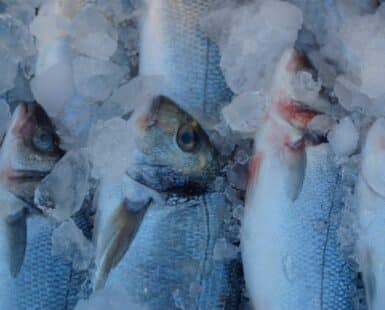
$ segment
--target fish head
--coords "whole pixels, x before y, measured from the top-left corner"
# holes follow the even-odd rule
[[[306,165],[305,140],[305,129],[310,120],[317,114],[291,99],[285,94],[281,94],[274,98],[271,109],[266,113],[262,124],[255,140],[255,152],[250,161],[249,168],[249,179],[248,186],[251,190],[258,181],[258,177],[259,170],[264,160],[269,160],[274,166],[283,176],[281,179],[285,182],[287,193],[291,200],[295,200],[298,196],[302,188]]]
[[[149,109],[148,109],[133,121],[137,134],[133,168],[129,170],[127,174],[139,182],[160,192],[181,191],[185,193],[194,193],[207,190],[208,186],[219,173],[219,166],[217,153],[205,132],[194,118],[176,105],[173,101],[166,97],[160,96],[152,101]]]
[[[10,126],[3,141],[0,152],[0,183],[5,190],[25,201],[32,202],[34,191],[40,181],[50,172],[57,161],[61,158],[64,153],[59,146],[59,138],[55,132],[55,128],[46,113],[41,106],[36,103],[31,104],[21,103],[15,110],[13,114]]]

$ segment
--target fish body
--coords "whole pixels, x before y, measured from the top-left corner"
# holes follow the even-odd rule
[[[383,309],[385,306],[385,274],[383,266],[385,257],[385,228],[384,224],[385,218],[385,195],[383,161],[385,154],[385,119],[379,119],[371,127],[367,135],[365,145],[362,154],[362,160],[360,172],[355,189],[355,201],[357,209],[357,219],[358,225],[356,247],[356,255],[360,270],[362,272],[366,295],[368,309]]]
[[[0,150],[0,189],[2,193],[1,198],[0,240],[1,244],[0,259],[1,276],[0,281],[0,308],[9,310],[30,309],[71,309],[75,306],[79,290],[85,275],[73,270],[71,264],[61,257],[54,257],[51,253],[51,234],[58,224],[49,219],[42,216],[33,208],[33,194],[36,187],[40,182],[52,169],[56,163],[62,156],[63,152],[59,147],[59,141],[54,128],[44,110],[37,104],[21,104],[16,109]],[[90,229],[85,227],[84,217],[79,217],[79,225],[85,230]]]
[[[127,171],[128,178],[156,193],[159,197],[155,199],[152,195],[144,196],[140,190],[125,190],[125,202],[115,201],[115,206],[108,203],[108,193],[100,192],[97,205],[96,240],[96,255],[101,258],[96,265],[110,267],[104,271],[105,288],[110,289],[123,289],[131,302],[147,309],[184,309],[236,309],[239,302],[241,283],[238,258],[214,258],[214,249],[217,241],[224,238],[226,229],[224,222],[231,209],[223,194],[211,192],[210,185],[219,171],[216,153],[207,136],[196,121],[168,98],[162,97],[155,99],[147,111],[138,116],[134,116],[133,132],[137,132],[138,136],[133,164]],[[104,236],[114,236],[106,241],[102,241]],[[110,259],[118,256],[119,260]]]
[[[172,197],[163,204],[154,204],[149,207],[138,231],[128,250],[118,265],[111,272],[106,283],[106,288],[124,288],[132,302],[147,309],[212,309],[236,309],[239,303],[239,293],[234,287],[240,287],[234,260],[214,259],[213,251],[218,238],[224,238],[224,230],[223,215],[229,208],[222,194],[208,194],[201,196],[187,198],[181,197]]]
[[[337,234],[343,206],[339,190],[339,171],[331,159],[328,145],[306,146],[303,129],[314,114],[305,110],[290,99],[290,87],[284,81],[290,81],[291,76],[300,66],[296,53],[285,54],[279,66],[277,81],[272,90],[273,98],[255,142],[255,152],[250,165],[250,177],[247,194],[245,211],[241,230],[241,247],[246,285],[253,304],[258,309],[353,309],[353,273],[338,246]]]
[[[148,0],[143,22],[141,37],[140,60],[140,75],[160,75],[164,78],[165,84],[162,94],[168,96],[184,109],[194,115],[215,111],[218,113],[222,103],[230,101],[232,94],[226,84],[219,66],[220,59],[219,50],[216,44],[209,39],[200,28],[201,19],[207,14],[214,1],[200,0],[187,1],[181,0]]]

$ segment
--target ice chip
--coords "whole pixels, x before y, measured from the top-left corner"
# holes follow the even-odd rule
[[[104,60],[108,60],[114,53],[117,48],[117,43],[118,35],[117,31],[103,15],[93,6],[87,6],[74,18],[71,27],[72,47],[79,53],[87,56]]]
[[[225,239],[221,238],[216,241],[216,243],[214,247],[214,251],[213,256],[215,260],[233,259],[237,257],[239,250],[239,248],[230,243]]]
[[[92,126],[87,145],[87,147],[93,166],[93,175],[96,177],[103,177],[114,178],[122,176],[130,165],[131,161],[131,156],[133,145],[132,128],[128,122],[120,118],[115,118],[105,121],[99,121]]]
[[[73,97],[75,93],[72,75],[72,68],[64,63],[58,63],[48,69],[35,77],[31,82],[31,89],[36,101],[40,103],[51,117],[56,117],[63,109],[66,103]]]
[[[73,65],[75,86],[79,94],[91,100],[98,101],[102,101],[108,98],[112,92],[119,84],[123,78],[127,70],[126,68],[117,65],[112,62],[94,59],[83,56],[79,56],[75,58]]]
[[[322,84],[320,80],[317,81],[313,79],[312,73],[305,71],[298,71],[295,75],[292,81],[292,85],[294,92],[295,99],[302,102],[310,104],[316,99],[321,89],[321,84]]]
[[[266,108],[268,100],[262,93],[258,92],[247,92],[235,97],[231,103],[223,108],[222,112],[225,120],[228,126],[233,130],[242,133],[249,134],[253,134],[258,128],[261,122],[262,117]]]
[[[359,138],[359,134],[351,119],[348,116],[339,122],[332,130],[328,135],[328,140],[332,149],[336,155],[343,156],[347,156],[352,154],[356,150]]]
[[[0,84],[0,95],[13,88],[16,76],[17,75],[18,65],[17,61],[10,55],[8,51],[0,47],[0,74],[2,78],[1,77]]]
[[[59,221],[63,221],[68,219],[77,212],[79,211],[89,190],[90,166],[88,159],[83,151],[75,150],[67,153],[57,164],[49,175],[45,177],[38,187],[35,192],[35,203],[43,212]]]
[[[221,60],[220,64],[225,76],[226,81],[230,88],[237,94],[248,91],[254,91],[263,89],[267,89],[270,85],[276,64],[286,49],[293,46],[302,23],[302,15],[300,9],[289,3],[275,0],[256,3],[232,9],[231,16],[227,10],[222,10],[225,16],[230,16],[230,18],[219,18],[218,13],[215,17],[216,21],[224,23],[223,25],[216,25],[215,29],[222,28],[229,31],[219,41],[221,53]]]
[[[52,235],[52,255],[57,256],[62,256],[72,263],[73,268],[76,270],[86,270],[90,265],[93,259],[94,251],[92,243],[85,237],[80,229],[76,225],[72,219],[71,219],[64,222],[57,227],[54,231]]]

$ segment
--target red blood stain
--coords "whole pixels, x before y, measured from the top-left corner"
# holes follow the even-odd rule
[[[286,67],[287,71],[290,72],[295,72],[299,70],[305,66],[305,59],[304,55],[294,50],[289,61]]]
[[[285,136],[284,140],[284,144],[290,152],[292,154],[299,154],[303,152],[305,148],[305,140],[303,137],[295,142],[291,141],[289,136]]]
[[[259,171],[263,159],[263,155],[262,152],[257,152],[256,154],[252,156],[249,162],[248,173],[248,185],[249,187],[252,183],[254,179],[255,180]]]
[[[278,112],[281,116],[283,118],[287,121],[294,126],[298,128],[305,128],[310,121],[317,115],[317,113],[302,106],[300,106],[293,100],[287,98],[285,99],[281,99],[278,103]]]

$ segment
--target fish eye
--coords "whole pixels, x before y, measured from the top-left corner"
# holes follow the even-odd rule
[[[190,124],[185,124],[180,127],[177,133],[177,143],[181,150],[185,152],[193,152],[196,148],[199,142],[198,135],[195,128]]]
[[[35,147],[36,148],[40,151],[45,152],[51,151],[54,147],[55,144],[54,139],[53,133],[46,129],[44,129],[38,128],[34,133],[32,137],[32,142]]]

